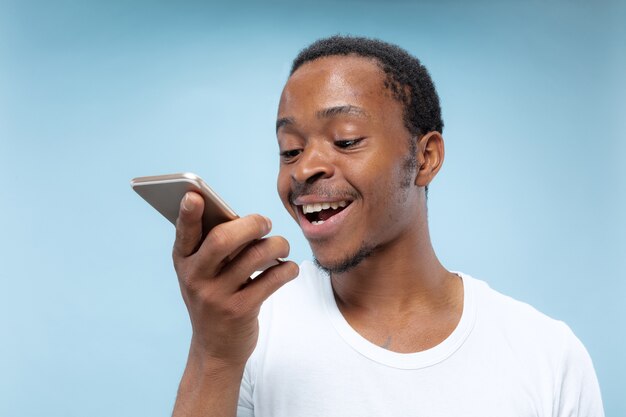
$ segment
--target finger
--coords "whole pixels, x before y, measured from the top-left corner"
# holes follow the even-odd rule
[[[198,250],[198,268],[217,274],[224,264],[234,257],[242,247],[255,240],[261,239],[264,236],[271,230],[271,221],[263,216],[257,214],[244,217],[220,224],[210,230],[201,246]]]
[[[241,290],[241,297],[247,301],[251,305],[261,305],[267,298],[281,287],[298,276],[299,272],[299,268],[297,264],[291,261],[284,261],[279,264],[268,269],[252,280]]]
[[[274,236],[255,241],[246,246],[233,260],[224,267],[220,273],[220,277],[224,277],[232,282],[231,288],[239,288],[255,271],[262,271],[272,266],[277,264],[277,258],[283,258],[288,256],[289,252],[289,245],[286,239],[280,236]]]
[[[181,201],[178,218],[176,222],[176,237],[173,250],[174,256],[186,257],[194,253],[199,246],[202,235],[202,222],[201,220],[204,207],[204,202],[202,197],[198,194],[194,192],[187,192]]]

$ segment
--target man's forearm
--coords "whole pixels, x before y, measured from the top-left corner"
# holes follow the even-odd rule
[[[202,358],[191,352],[180,384],[172,417],[235,417],[241,381],[243,376],[244,366],[235,366],[217,363]]]

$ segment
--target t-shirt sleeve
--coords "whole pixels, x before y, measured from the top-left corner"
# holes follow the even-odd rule
[[[564,323],[565,328],[563,358],[560,364],[555,395],[556,401],[554,415],[558,417],[604,417],[604,412],[598,380],[590,356],[582,343]]]

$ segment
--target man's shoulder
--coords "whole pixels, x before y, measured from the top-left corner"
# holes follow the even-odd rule
[[[542,323],[549,326],[554,325],[559,325],[560,321],[555,319],[540,311],[529,303],[517,299],[492,288],[487,282],[473,277],[469,275],[460,273],[464,280],[468,282],[474,292],[479,309],[485,310],[485,313],[500,313],[490,317],[497,318],[516,320],[520,319],[524,321],[530,320],[534,322]]]
[[[469,277],[476,294],[477,309],[477,317],[474,336],[483,335],[477,338],[483,348],[485,346],[490,355],[510,358],[509,364],[516,363],[527,373],[535,373],[536,377],[531,381],[550,381],[556,400],[555,406],[562,410],[570,407],[580,410],[578,415],[603,415],[601,397],[596,376],[590,356],[583,344],[566,323],[548,316],[529,304],[503,294],[491,288],[485,282]]]
[[[541,351],[561,354],[570,344],[579,344],[580,342],[566,323],[562,321],[549,316],[530,304],[502,293],[492,288],[484,281],[483,281],[464,274],[462,275],[474,292],[477,318],[477,331],[484,331],[505,338],[510,342],[514,340],[519,342],[524,341],[523,346],[528,347],[535,347]]]

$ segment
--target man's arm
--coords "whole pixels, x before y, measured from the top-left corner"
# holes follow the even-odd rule
[[[276,265],[275,259],[288,256],[289,248],[287,241],[281,237],[263,237],[272,229],[269,219],[259,215],[252,215],[216,226],[201,243],[201,217],[204,206],[202,198],[194,193],[188,193],[182,201],[176,229],[176,239],[173,251],[173,258],[183,298],[190,316],[193,332],[186,369],[181,381],[173,414],[174,417],[191,416],[231,417],[236,415],[237,401],[245,364],[255,347],[258,337],[258,316],[262,302],[279,288],[298,274],[298,266],[292,262],[283,262]],[[256,270],[266,270],[252,281],[248,279]]]
[[[207,360],[201,354],[195,353],[190,351],[187,365],[179,387],[173,417],[184,416],[204,416],[235,417],[237,404],[243,368],[235,366],[230,366]]]

